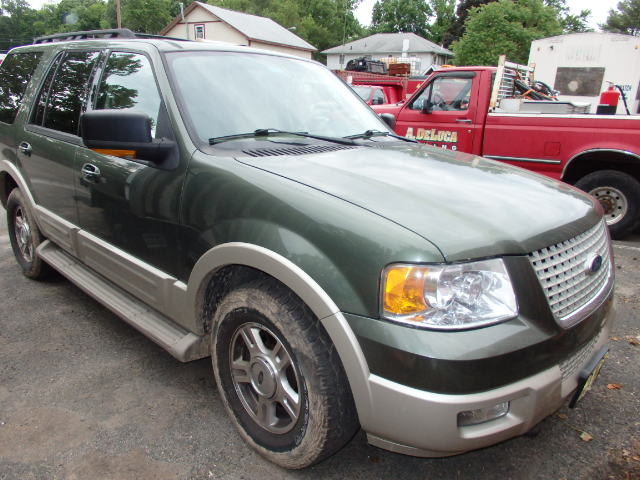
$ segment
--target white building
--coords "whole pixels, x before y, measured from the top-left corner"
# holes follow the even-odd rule
[[[561,92],[560,100],[592,103],[591,112],[595,113],[599,100],[600,93],[608,88],[608,81],[619,85],[624,89],[631,114],[638,113],[638,101],[640,77],[640,37],[609,33],[575,33],[542,39],[532,42],[529,59],[529,64],[535,64],[535,78],[544,82]],[[617,110],[618,114],[626,113],[621,98]]]
[[[445,64],[448,58],[454,53],[413,33],[380,33],[328,49],[321,53],[327,55],[327,67],[333,70],[344,69],[349,60],[362,57],[369,57],[374,60],[379,60],[392,63],[401,61],[412,64],[412,74],[416,74],[426,70],[429,66]]]
[[[311,58],[313,52],[318,49],[271,19],[221,8],[196,1],[190,4],[184,11],[184,21],[180,14],[166,27],[159,34],[173,37],[191,39],[207,39],[280,52],[307,58]]]

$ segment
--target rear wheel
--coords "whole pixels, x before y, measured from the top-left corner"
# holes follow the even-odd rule
[[[33,279],[41,279],[50,273],[50,267],[39,258],[36,252],[37,248],[43,240],[42,236],[24,199],[22,192],[17,187],[10,192],[7,202],[7,223],[10,241],[15,257],[22,270],[24,275]]]
[[[275,281],[266,280],[249,284],[231,292],[221,301],[214,316],[211,349],[214,371],[219,391],[227,410],[244,440],[263,456],[282,467],[296,469],[307,467],[326,458],[341,448],[351,439],[358,427],[355,407],[342,365],[324,328],[297,296]]]
[[[606,221],[613,238],[618,239],[623,237],[632,231],[637,225],[640,213],[640,182],[627,173],[613,170],[603,170],[590,173],[576,182],[575,186],[593,195],[603,207]]]

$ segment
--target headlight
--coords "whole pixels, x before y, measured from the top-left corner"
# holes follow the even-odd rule
[[[398,264],[390,265],[383,271],[381,296],[383,316],[388,319],[422,327],[448,330],[474,328],[499,322],[515,317],[518,311],[516,299],[507,270],[501,258],[460,264],[446,265],[418,265]]]

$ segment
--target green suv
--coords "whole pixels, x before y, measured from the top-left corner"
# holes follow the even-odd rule
[[[362,427],[372,445],[415,456],[447,456],[482,447],[525,433],[572,396],[575,404],[599,370],[613,315],[613,266],[610,242],[598,203],[573,187],[506,165],[465,154],[438,149],[396,137],[383,121],[332,73],[318,63],[286,55],[223,44],[137,36],[126,29],[49,36],[11,51],[0,69],[0,193],[17,262],[28,277],[39,279],[52,267],[182,362],[211,356],[216,383],[230,417],[245,441],[266,458],[286,468],[303,468],[334,454]]]

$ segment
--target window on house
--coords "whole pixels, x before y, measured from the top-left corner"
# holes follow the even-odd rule
[[[194,26],[195,32],[194,38],[197,39],[201,38],[204,39],[205,37],[205,25],[203,24],[199,24]]]
[[[339,57],[339,63],[340,65],[344,65],[345,61],[345,56],[344,54],[340,54]]]

